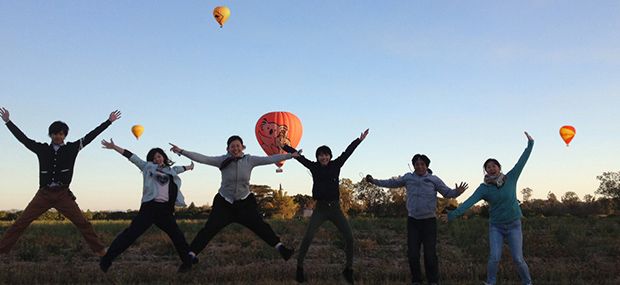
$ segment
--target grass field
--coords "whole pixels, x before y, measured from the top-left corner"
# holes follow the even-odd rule
[[[106,275],[98,269],[98,257],[92,254],[73,225],[63,222],[37,222],[30,226],[10,254],[0,256],[0,284],[83,284],[87,283],[128,284],[294,284],[295,256],[285,263],[274,250],[248,230],[238,225],[232,225],[223,230],[200,255],[201,262],[188,274],[177,274],[176,270],[180,262],[171,243],[163,232],[153,227],[122,255],[116,261]],[[620,284],[620,217],[600,218],[576,218],[572,217],[544,218],[524,218],[524,252],[535,284]],[[355,262],[356,284],[406,284],[411,281],[406,258],[406,219],[383,219],[353,218],[351,222],[355,239]],[[480,284],[486,277],[487,246],[487,219],[476,218],[439,225],[438,251],[442,284]],[[344,261],[343,242],[333,225],[326,223],[317,234],[307,256],[305,267],[310,284],[346,284],[340,275]],[[303,220],[270,220],[269,222],[287,245],[299,246],[307,221]],[[93,221],[94,226],[106,245],[128,225],[129,221]],[[498,276],[500,284],[521,284],[507,249],[505,249]],[[180,225],[190,242],[205,221],[180,221]],[[5,232],[10,223],[0,223],[0,234]]]

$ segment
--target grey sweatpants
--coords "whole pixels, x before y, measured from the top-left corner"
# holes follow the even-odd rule
[[[311,217],[299,250],[297,267],[303,267],[304,259],[316,232],[323,223],[328,220],[334,224],[343,236],[345,241],[346,266],[344,267],[351,269],[353,261],[353,238],[351,228],[340,207],[339,201],[333,201],[329,202],[325,201],[317,201],[316,206]]]

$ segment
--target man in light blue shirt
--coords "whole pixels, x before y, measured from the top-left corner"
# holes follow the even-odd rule
[[[366,178],[367,182],[383,187],[393,188],[406,187],[407,199],[408,220],[407,224],[408,238],[408,254],[409,264],[413,280],[413,284],[421,284],[422,280],[420,265],[420,246],[424,244],[424,254],[426,275],[430,284],[437,284],[439,280],[438,258],[436,252],[437,228],[436,216],[437,192],[441,193],[445,198],[453,198],[457,197],[465,191],[468,187],[467,183],[462,182],[454,189],[449,188],[440,178],[432,174],[432,171],[428,167],[430,164],[430,159],[425,155],[421,154],[417,154],[411,159],[414,166],[414,173],[407,173],[402,176],[396,178],[385,180],[374,179],[370,174]]]

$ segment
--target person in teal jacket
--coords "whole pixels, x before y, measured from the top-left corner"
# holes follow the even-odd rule
[[[481,200],[485,200],[489,205],[489,239],[490,253],[487,268],[487,277],[486,284],[496,284],[496,278],[499,262],[501,258],[504,239],[508,244],[512,256],[523,284],[532,284],[530,273],[523,256],[523,243],[521,222],[522,212],[517,197],[517,182],[533,148],[534,141],[529,134],[525,132],[529,144],[514,167],[504,175],[501,170],[501,165],[496,159],[490,158],[482,165],[485,173],[484,181],[467,200],[462,203],[458,208],[448,214],[447,220],[451,221],[465,213],[465,211]]]

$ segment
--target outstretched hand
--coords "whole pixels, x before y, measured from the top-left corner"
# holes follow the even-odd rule
[[[360,138],[359,136],[360,141],[363,141],[365,139],[369,132],[369,129],[366,129],[365,131],[361,133]]]
[[[120,118],[121,118],[121,112],[117,110],[116,110],[111,113],[110,114],[108,120],[111,122],[113,122]]]
[[[185,166],[186,170],[192,170],[194,169],[194,165],[193,161],[189,164],[191,165]]]
[[[116,146],[112,138],[111,137],[110,142],[109,142],[104,139],[101,141],[102,147],[102,148],[107,149],[115,149]]]
[[[0,108],[0,116],[1,116],[3,121],[7,124],[10,119],[10,114],[8,110],[3,107],[4,108]]]
[[[465,182],[461,182],[460,185],[458,185],[455,183],[456,192],[457,191],[459,195],[463,193],[467,188],[468,190],[468,184]]]
[[[176,145],[175,144],[169,143],[172,147],[170,148],[170,152],[171,151],[176,154],[180,156],[183,151],[183,149],[182,149]]]
[[[300,157],[303,150],[301,149],[297,151],[292,153],[291,154],[293,158],[297,158]]]
[[[529,141],[533,141],[534,139],[529,135],[527,131],[524,132],[524,133],[526,136],[528,140]]]

